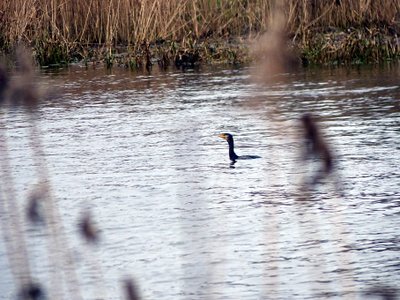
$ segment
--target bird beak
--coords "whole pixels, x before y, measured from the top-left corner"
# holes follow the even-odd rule
[[[226,140],[227,140],[227,138],[225,134],[219,134],[218,137],[222,138]]]

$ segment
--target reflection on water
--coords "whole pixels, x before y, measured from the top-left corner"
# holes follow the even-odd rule
[[[144,299],[282,299],[360,298],[377,287],[395,287],[400,280],[399,237],[400,211],[399,182],[400,149],[398,144],[400,119],[400,68],[312,70],[285,76],[282,82],[268,88],[260,88],[251,83],[249,69],[209,70],[137,75],[119,71],[111,73],[81,69],[42,75],[45,82],[61,91],[59,98],[42,103],[39,110],[39,120],[53,192],[60,210],[84,299],[123,299],[123,280],[128,276],[134,279]],[[342,195],[329,180],[313,189],[308,201],[299,201],[301,182],[314,166],[299,163],[301,143],[298,138],[299,117],[306,111],[318,115],[325,138],[334,150],[338,177],[344,190]],[[2,109],[1,122],[5,126],[15,185],[21,206],[35,183],[35,162],[31,158],[28,117],[21,111]],[[26,233],[32,271],[45,286],[56,273],[46,261],[46,231],[26,225]],[[79,236],[78,223],[83,211],[89,211],[100,232],[97,248],[86,245]],[[0,299],[10,299],[16,292],[4,247],[0,243],[0,262],[2,270]],[[237,161],[231,169],[226,142],[217,137],[220,132],[234,133],[236,153],[258,155],[260,159]]]

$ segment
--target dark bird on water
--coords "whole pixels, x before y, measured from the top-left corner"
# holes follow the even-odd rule
[[[239,156],[235,153],[234,148],[234,142],[233,137],[231,134],[227,133],[221,133],[223,134],[219,134],[218,136],[224,139],[228,142],[229,148],[229,157],[232,162],[236,162],[236,160],[241,159],[253,159],[260,158],[260,156],[252,155],[247,155]]]

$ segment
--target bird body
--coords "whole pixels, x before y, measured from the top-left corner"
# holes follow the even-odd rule
[[[231,134],[227,133],[221,133],[223,134],[219,134],[218,136],[224,139],[228,142],[229,150],[229,157],[232,162],[236,162],[236,160],[241,159],[253,159],[260,158],[260,156],[252,155],[247,155],[239,156],[235,153],[234,148],[234,142],[233,137]]]

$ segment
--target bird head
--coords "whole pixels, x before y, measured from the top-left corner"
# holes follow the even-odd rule
[[[218,135],[219,137],[224,139],[229,142],[230,141],[234,140],[233,139],[233,136],[231,134],[227,133],[222,133]]]

